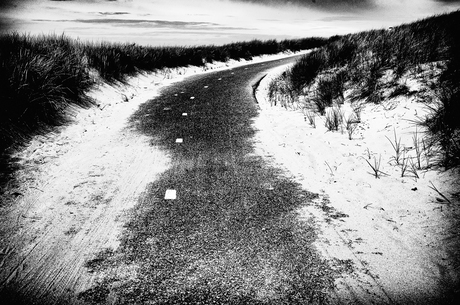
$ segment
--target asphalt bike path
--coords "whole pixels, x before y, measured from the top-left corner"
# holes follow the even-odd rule
[[[252,88],[271,68],[292,62],[295,57],[255,64],[237,68],[190,77],[163,90],[159,96],[143,104],[130,120],[137,130],[151,138],[151,144],[166,150],[171,158],[171,167],[149,186],[133,211],[123,236],[121,247],[100,266],[135,266],[135,277],[120,272],[101,281],[97,287],[81,295],[85,301],[104,300],[120,304],[320,304],[327,303],[328,290],[332,288],[333,272],[312,245],[315,239],[314,222],[298,218],[297,211],[319,195],[301,189],[299,185],[284,175],[282,171],[269,165],[253,152],[253,136],[256,132],[252,124],[259,112]]]

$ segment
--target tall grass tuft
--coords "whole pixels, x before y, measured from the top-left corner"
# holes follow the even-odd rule
[[[326,108],[332,106],[335,101],[338,104],[342,104],[344,100],[344,88],[346,76],[346,73],[344,71],[336,73],[329,74],[320,78],[317,84],[316,91],[316,95],[313,101],[317,107],[318,112],[324,116]]]
[[[290,81],[294,89],[299,92],[307,85],[311,84],[323,67],[325,60],[324,56],[324,52],[319,51],[315,51],[304,56],[294,65],[290,71]]]
[[[12,144],[24,141],[39,130],[49,126],[55,126],[62,123],[66,120],[66,110],[70,104],[86,107],[91,105],[91,101],[83,94],[93,84],[90,78],[87,67],[87,58],[84,54],[80,44],[64,36],[42,36],[34,37],[27,35],[12,34],[0,37],[0,84],[0,99],[3,109],[0,113],[0,147],[2,151]]]
[[[326,127],[328,131],[338,131],[341,126],[342,126],[344,114],[340,106],[337,106],[329,108],[329,110],[326,114],[325,123],[325,127]]]
[[[460,125],[458,115],[460,112],[460,90],[453,88],[440,87],[437,103],[430,107],[431,108],[431,112],[425,121],[421,122],[421,124],[429,129],[429,135],[428,146],[435,151],[437,146],[440,146],[442,154],[438,163],[447,168],[458,167],[460,164]]]
[[[276,106],[279,102],[281,106],[286,108],[293,105],[295,103],[297,96],[297,91],[293,89],[292,84],[289,80],[290,75],[289,71],[284,73],[278,77],[274,79],[269,83],[268,94],[269,99],[272,105],[274,104]]]
[[[432,108],[431,114],[423,124],[428,127],[430,134],[430,143],[439,143],[442,148],[443,154],[440,164],[447,168],[456,167],[460,166],[460,122],[459,118],[460,108],[460,60],[459,56],[460,48],[460,33],[456,30],[452,30],[452,34],[448,36],[447,42],[448,50],[448,58],[447,67],[441,76],[438,92],[438,105]],[[454,21],[450,21],[449,26],[455,26]]]

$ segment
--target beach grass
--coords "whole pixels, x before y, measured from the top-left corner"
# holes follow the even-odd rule
[[[92,107],[93,101],[85,94],[101,79],[109,83],[124,82],[127,77],[142,72],[152,72],[167,68],[191,66],[204,67],[208,62],[249,59],[255,56],[291,51],[293,52],[318,47],[324,44],[326,40],[321,38],[309,38],[277,41],[277,40],[237,42],[220,46],[168,47],[156,47],[125,43],[85,42],[62,35],[30,35],[13,32],[0,36],[0,100],[2,104],[0,115],[0,168],[2,173],[9,173],[12,164],[9,156],[12,150],[25,144],[35,135],[44,134],[68,121],[70,108],[79,107]],[[7,174],[0,180],[9,179]]]
[[[413,94],[403,82],[402,77],[408,74],[416,75],[428,65],[435,67],[445,65],[439,79],[431,86],[437,97],[433,99],[422,99],[421,101],[431,108],[430,114],[418,123],[428,129],[426,144],[433,150],[440,146],[440,154],[436,161],[437,165],[449,168],[460,166],[460,121],[458,117],[460,110],[460,41],[460,10],[445,14],[438,15],[392,28],[366,31],[358,33],[331,37],[325,45],[305,55],[289,70],[272,82],[276,83],[283,82],[283,87],[270,83],[272,97],[282,98],[275,88],[292,88],[296,96],[315,105],[319,114],[326,115],[326,107],[333,107],[343,102],[343,93],[346,89],[353,91],[349,96],[352,105],[357,101],[379,105],[384,101],[386,92],[391,91],[390,97],[402,95],[408,96]],[[293,104],[298,107],[298,101],[294,100]],[[311,108],[311,104],[304,107]]]

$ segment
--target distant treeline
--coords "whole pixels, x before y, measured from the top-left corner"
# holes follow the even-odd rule
[[[32,36],[16,33],[0,36],[0,100],[2,107],[0,114],[0,170],[4,173],[2,163],[8,155],[8,148],[23,144],[34,135],[47,131],[52,127],[66,122],[66,110],[71,105],[90,107],[92,103],[85,94],[95,81],[90,72],[96,70],[102,78],[109,82],[122,81],[128,76],[140,72],[192,65],[200,66],[217,61],[248,59],[259,55],[316,48],[325,44],[328,40],[321,38],[312,38],[276,41],[277,40],[240,42],[217,46],[177,47],[151,47],[134,44],[108,43],[84,43],[63,35]]]

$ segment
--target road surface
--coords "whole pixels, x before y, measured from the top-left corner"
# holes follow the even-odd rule
[[[270,68],[290,62],[292,58],[253,65],[191,77],[163,90],[160,96],[144,104],[130,120],[141,133],[149,135],[152,146],[159,146],[168,151],[172,161],[171,167],[149,186],[135,208],[119,249],[114,253],[105,253],[91,267],[100,270],[114,269],[114,264],[126,272],[113,272],[102,280],[97,287],[80,295],[83,300],[90,301],[105,299],[119,304],[134,303],[167,304],[288,304],[324,303],[333,280],[332,271],[328,265],[318,254],[312,245],[315,239],[314,222],[298,219],[296,211],[318,195],[303,190],[296,183],[285,177],[281,171],[268,165],[253,152],[252,138],[255,132],[252,121],[258,114],[258,107],[253,95],[253,86]]]

